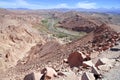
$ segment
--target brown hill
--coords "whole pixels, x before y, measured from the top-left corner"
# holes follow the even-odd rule
[[[60,27],[72,30],[76,31],[80,31],[87,32],[87,33],[92,31],[95,30],[95,29],[98,25],[94,22],[88,19],[84,18],[85,17],[78,15],[74,15],[76,16],[69,17],[64,19],[63,21],[59,22],[58,26],[56,27]]]
[[[52,67],[57,70],[61,70],[65,68],[63,63],[63,59],[68,57],[72,52],[79,50],[85,54],[88,55],[86,54],[92,55],[95,51],[99,53],[99,52],[104,51],[115,45],[116,41],[118,41],[120,38],[120,34],[119,34],[108,26],[107,24],[102,24],[102,22],[101,21],[98,25],[95,20],[90,20],[90,18],[88,18],[82,15],[76,15],[76,12],[71,18],[70,15],[75,13],[69,13],[69,14],[67,18],[65,18],[61,23],[60,21],[58,27],[62,27],[68,29],[78,31],[84,31],[88,33],[88,34],[80,39],[78,39],[66,44],[61,44],[57,39],[53,38],[50,40],[46,40],[42,39],[42,35],[41,37],[38,32],[31,27],[32,26],[35,24],[39,24],[40,22],[41,17],[35,14],[36,13],[32,14],[30,13],[29,15],[23,14],[24,12],[18,15],[16,11],[15,15],[11,14],[9,16],[9,14],[2,16],[1,15],[0,23],[1,27],[0,28],[0,53],[1,53],[0,58],[0,69],[2,74],[0,75],[0,79],[4,80],[8,80],[12,79],[13,80],[23,80],[24,76],[29,73],[33,70],[40,70],[44,68],[45,66],[49,66]],[[6,68],[7,70],[5,71],[1,71],[5,69]],[[48,37],[44,39],[51,38],[52,37]],[[13,26],[10,25],[12,24]],[[67,14],[64,15],[67,15],[68,13]]]

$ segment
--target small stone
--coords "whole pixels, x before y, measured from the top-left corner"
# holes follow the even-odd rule
[[[83,64],[84,69],[85,68],[94,66],[93,62],[90,60],[88,61],[84,61]]]
[[[92,71],[90,71],[96,75],[100,75],[100,73],[96,67],[94,66],[92,66]]]
[[[99,52],[95,51],[89,56],[92,58],[96,58],[99,54]]]
[[[56,75],[57,77],[57,73],[53,68],[49,67],[47,67],[43,69],[41,73],[45,74],[46,78],[51,79],[55,77]]]
[[[97,68],[99,65],[103,65],[107,64],[108,65],[112,65],[115,61],[116,60],[112,59],[111,60],[107,58],[103,58],[99,59],[95,65]]]
[[[95,80],[94,74],[92,73],[84,72],[86,73],[83,73],[81,80]]]
[[[24,77],[24,80],[40,80],[43,75],[44,74],[40,74],[39,72],[33,72],[29,74]]]
[[[68,63],[68,59],[64,59],[63,62]]]
[[[106,65],[102,65],[98,66],[98,69],[102,71],[106,71],[110,70],[110,66]]]
[[[63,72],[61,73],[65,75],[61,76],[58,76],[60,77],[53,80],[57,80],[78,80],[78,79],[74,72],[72,71],[68,71],[70,72]]]
[[[74,67],[73,66],[72,71],[76,73],[80,71],[79,70],[77,67]]]

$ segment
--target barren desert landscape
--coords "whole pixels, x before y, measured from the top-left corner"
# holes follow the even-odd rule
[[[7,8],[0,8],[0,80],[120,80],[120,15],[119,11],[117,12],[109,10],[100,11],[99,9],[76,9],[78,8],[72,9],[61,8],[49,9],[41,9]],[[25,1],[21,0],[19,1]]]

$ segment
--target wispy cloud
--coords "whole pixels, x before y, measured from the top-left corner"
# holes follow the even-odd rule
[[[13,2],[1,1],[0,2],[0,7],[9,8],[29,8],[33,9],[38,8],[42,8],[44,7],[36,4],[33,4],[29,3],[25,0],[14,0]]]
[[[0,2],[0,7],[9,8],[24,8],[37,9],[42,9],[55,8],[69,8],[69,7],[66,3],[62,3],[54,5],[50,5],[52,6],[48,5],[48,6],[44,5],[32,4],[28,2],[25,0],[14,0],[13,2],[1,1]]]
[[[42,9],[55,8],[84,8],[88,9],[92,8],[96,8],[96,3],[92,2],[79,2],[75,4],[71,5],[70,5],[67,3],[62,3],[51,5],[45,6],[47,5],[38,4],[40,5],[36,4],[30,3],[26,0],[13,0],[10,2],[9,2],[5,0],[4,1],[0,1],[0,7],[7,8],[24,8],[37,9]]]
[[[63,3],[56,5],[56,8],[69,8],[68,4],[64,3]]]
[[[30,5],[27,1],[23,0],[16,0],[16,4],[17,2],[20,6],[24,5],[22,6],[26,5]]]
[[[76,7],[81,8],[89,9],[94,8],[96,8],[96,3],[92,2],[78,2],[76,5]]]

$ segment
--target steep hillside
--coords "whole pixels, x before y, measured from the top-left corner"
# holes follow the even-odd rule
[[[76,31],[80,31],[87,32],[87,33],[92,31],[95,30],[96,26],[97,28],[97,24],[94,23],[96,22],[90,21],[90,20],[83,17],[79,15],[74,16],[70,17],[64,19],[63,21],[59,22],[58,26],[56,27],[60,27],[72,30]]]
[[[115,46],[120,39],[120,34],[118,30],[118,26],[114,27],[114,26],[108,23],[109,21],[107,17],[105,17],[105,14],[100,14],[96,13],[94,14],[90,13],[74,12],[75,11],[63,13],[64,12],[57,12],[33,10],[29,11],[18,11],[17,13],[17,10],[13,11],[11,10],[10,12],[5,10],[2,10],[0,17],[0,74],[0,79],[5,80],[23,80],[25,76],[26,75],[34,71],[38,71],[40,72],[43,68],[47,66],[51,67],[57,71],[64,71],[66,72],[68,68],[71,69],[69,65],[65,63],[64,63],[63,59],[67,59],[71,53],[78,51],[79,51],[88,57],[87,58],[86,60],[94,59],[103,52]],[[86,71],[89,69],[78,68],[80,69],[80,71],[85,70]],[[72,41],[67,41],[67,39]],[[94,55],[95,52],[97,56]]]
[[[19,27],[13,26],[12,25],[4,28],[2,28],[0,30],[0,45],[1,43],[0,48],[0,53],[1,57],[0,58],[1,58],[0,62],[2,65],[1,64],[0,69],[4,70],[5,69],[12,66],[16,65],[18,60],[19,60],[28,55],[28,54],[25,53],[30,50],[32,46],[36,45],[39,41],[42,45],[44,42],[44,40],[36,33],[32,32],[26,28],[22,27]]]
[[[16,62],[29,54],[26,53],[31,49],[31,47],[35,45],[39,42],[42,44],[45,42],[43,38],[41,37],[43,36],[40,36],[38,31],[31,27],[35,24],[40,23],[41,18],[40,16],[32,15],[29,14],[29,15],[16,13],[9,10],[4,9],[0,9],[0,37],[1,37],[0,40],[0,56],[1,54],[0,59],[0,69],[1,71],[14,66],[18,63]]]

